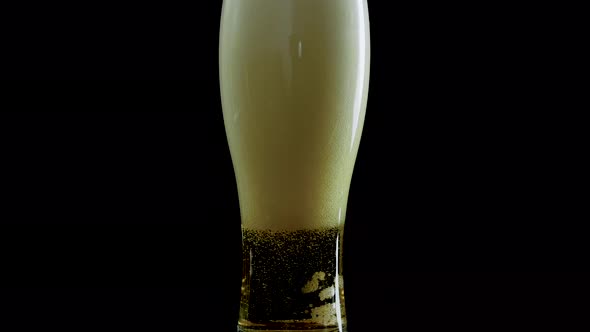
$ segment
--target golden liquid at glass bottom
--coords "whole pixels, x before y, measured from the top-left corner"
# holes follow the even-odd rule
[[[342,259],[342,227],[311,230],[279,231],[243,230],[243,266],[239,324],[239,331],[345,331],[346,319],[341,259]]]

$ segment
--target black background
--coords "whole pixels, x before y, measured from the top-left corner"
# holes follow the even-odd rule
[[[65,331],[202,331],[217,325],[214,331],[234,331],[237,317],[240,275],[240,230],[238,197],[223,125],[218,80],[218,35],[221,0],[181,4],[49,4],[3,11],[13,19],[4,23],[0,133],[1,150],[0,277],[1,326],[17,325],[5,331],[26,331],[33,325]],[[536,43],[544,27],[530,28],[534,15],[513,6],[392,5],[369,0],[372,47],[370,91],[365,126],[352,182],[347,213],[344,268],[350,330],[422,331],[436,326],[459,330],[514,329],[576,322],[588,308],[587,243],[576,208],[583,201],[568,188],[579,156],[567,148],[576,133],[563,130],[553,111],[563,96],[545,87],[552,74]]]

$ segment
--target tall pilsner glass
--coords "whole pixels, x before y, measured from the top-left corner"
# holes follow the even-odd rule
[[[224,0],[220,34],[220,81],[224,122],[236,178],[240,205],[242,233],[243,269],[238,331],[347,331],[342,270],[342,238],[350,183],[364,121],[368,90],[370,49],[368,9],[366,0]]]

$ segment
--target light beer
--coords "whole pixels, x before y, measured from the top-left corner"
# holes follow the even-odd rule
[[[244,262],[238,331],[346,331],[342,273],[342,236],[350,183],[363,127],[368,91],[370,50],[368,9],[366,0],[224,0],[221,22],[219,70],[224,122],[236,178],[240,205]]]

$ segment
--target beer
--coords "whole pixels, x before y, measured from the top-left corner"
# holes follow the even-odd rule
[[[342,230],[337,228],[318,230],[274,231],[243,230],[243,258],[244,256],[240,325],[256,327],[258,322],[267,322],[266,328],[284,329],[313,328],[320,329],[333,328],[336,332],[339,325],[346,323],[341,265],[339,261],[342,248]]]
[[[224,0],[221,22],[219,70],[224,122],[238,188],[243,235],[244,269],[239,328],[243,331],[266,329],[298,331],[315,328],[319,331],[345,331],[345,317],[340,254],[349,188],[364,122],[368,89],[370,49],[367,0]]]

